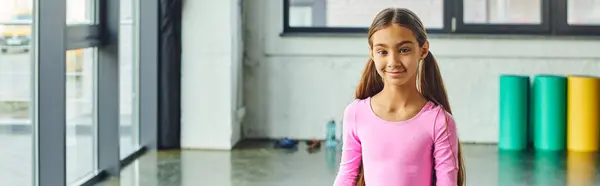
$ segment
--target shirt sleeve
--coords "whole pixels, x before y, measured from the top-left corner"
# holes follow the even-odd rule
[[[434,125],[434,150],[433,154],[435,166],[434,166],[436,177],[436,186],[456,186],[458,177],[458,148],[459,142],[457,137],[456,126],[455,122],[451,115],[443,110],[442,109],[436,118]]]
[[[358,173],[362,158],[362,152],[361,143],[357,135],[356,130],[356,119],[355,121],[356,109],[354,104],[350,104],[345,110],[343,120],[343,144],[342,149],[341,160],[337,176],[333,185],[336,186],[354,186],[357,178]]]

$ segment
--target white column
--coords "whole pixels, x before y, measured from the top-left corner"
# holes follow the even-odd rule
[[[220,1],[208,0],[197,0],[193,1],[186,1],[183,11],[182,36],[183,43],[182,60],[182,93],[181,144],[183,148],[214,149],[229,149],[240,139],[240,125],[241,119],[237,117],[238,113],[238,85],[241,68],[241,54],[242,50],[239,17],[241,8],[238,0],[224,0]]]

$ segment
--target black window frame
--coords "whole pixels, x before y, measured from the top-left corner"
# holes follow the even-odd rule
[[[290,33],[354,33],[366,33],[369,28],[363,27],[292,27],[289,23],[290,11],[289,9],[292,4],[291,0],[283,0],[283,9],[284,7],[283,16],[283,34]],[[429,28],[426,30],[430,33],[447,33],[451,31],[452,20],[451,18],[455,8],[453,4],[447,0],[445,0],[443,7],[444,13],[444,17],[443,21],[444,23],[442,28]],[[310,4],[303,2],[299,2],[294,5],[305,6],[310,6]],[[307,0],[310,1],[314,1],[316,5],[318,3],[323,3],[328,0]]]
[[[541,6],[541,22],[538,24],[514,24],[464,23],[464,0],[444,0],[444,17],[443,19],[444,25],[442,29],[427,28],[427,32],[437,34],[475,34],[498,35],[532,35],[555,36],[591,36],[600,34],[600,25],[569,25],[567,21],[568,0],[540,0]],[[293,27],[289,25],[290,10],[291,0],[283,0],[283,31],[282,35],[290,34],[325,33],[337,34],[350,33],[366,33],[369,28],[363,27],[358,28],[348,27]],[[323,2],[328,0],[313,0]]]
[[[553,34],[557,35],[570,36],[598,36],[600,32],[600,25],[569,25],[568,20],[568,0],[552,0],[552,10],[554,25],[553,30]]]
[[[550,15],[551,5],[550,0],[540,0],[541,6],[541,20],[540,24],[502,24],[480,23],[464,23],[464,0],[454,0],[457,12],[454,16],[456,21],[456,28],[453,33],[462,34],[523,34],[527,35],[531,34],[538,35],[550,34],[552,29],[551,19]]]

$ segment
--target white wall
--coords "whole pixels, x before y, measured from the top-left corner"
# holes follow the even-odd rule
[[[239,0],[223,0],[219,1],[209,0],[184,1],[182,31],[183,42],[182,61],[182,119],[181,124],[182,148],[221,149],[230,149],[241,137],[240,121],[243,116],[243,109],[239,99],[242,95],[238,91],[240,85],[242,48],[241,35],[241,23],[240,19],[241,9],[239,5]]]
[[[281,36],[283,12],[282,1],[262,0],[245,1],[245,41],[246,55],[244,61],[244,95],[247,114],[243,124],[243,135],[250,138],[275,138],[284,137],[305,138],[324,138],[326,121],[333,118],[340,120],[345,106],[352,100],[354,89],[367,58],[367,37],[339,36],[332,37],[316,36]],[[458,124],[461,141],[472,142],[497,142],[498,114],[498,76],[505,73],[528,74],[573,74],[600,75],[600,53],[596,51],[600,46],[600,42],[591,40],[548,37],[514,36],[507,37],[493,36],[446,36],[432,35],[430,40],[432,51],[438,60],[448,91],[455,118]]]

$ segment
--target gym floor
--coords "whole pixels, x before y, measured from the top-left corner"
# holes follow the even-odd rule
[[[270,142],[249,141],[241,143],[238,148],[230,152],[222,151],[179,150],[173,151],[149,152],[133,163],[123,171],[120,179],[112,178],[99,185],[106,186],[120,185],[127,186],[192,186],[203,185],[236,186],[330,186],[335,178],[340,152],[323,149],[313,153],[307,152],[304,144],[299,145],[298,151],[273,149]],[[463,148],[467,175],[467,185],[472,186],[570,186],[585,186],[600,185],[600,177],[597,170],[598,164],[596,153],[568,153],[546,152],[526,153],[512,152],[498,152],[496,145],[482,145],[464,144]]]

